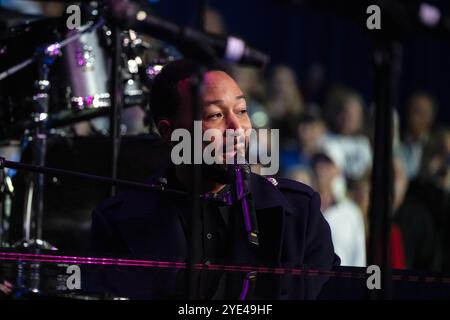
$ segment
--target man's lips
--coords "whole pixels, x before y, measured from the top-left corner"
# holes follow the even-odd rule
[[[243,142],[242,144],[238,144],[234,145],[233,149],[230,149],[225,152],[224,151],[223,158],[226,164],[240,163],[244,158],[245,160],[245,145]]]
[[[238,144],[234,144],[232,148],[228,148],[224,147],[223,150],[224,155],[231,155],[233,156],[237,154],[237,152],[241,152],[243,155],[245,148],[245,143],[240,143]]]

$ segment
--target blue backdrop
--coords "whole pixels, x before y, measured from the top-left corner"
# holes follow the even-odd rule
[[[302,85],[312,64],[321,63],[325,71],[325,84],[328,86],[338,82],[354,88],[362,94],[367,104],[373,101],[373,85],[372,52],[367,36],[353,22],[332,14],[319,12],[306,7],[291,7],[281,6],[270,0],[249,1],[239,0],[210,0],[209,4],[223,15],[228,32],[242,36],[257,48],[271,55],[271,64],[286,63],[294,68]],[[407,96],[414,90],[425,90],[436,96],[440,104],[439,115],[441,121],[450,124],[450,37],[446,39],[428,36],[415,36],[404,41],[402,72],[399,85],[397,107],[401,112]],[[185,25],[194,25],[198,8],[198,0],[177,1],[173,0],[161,0],[154,5],[155,10],[162,16]],[[433,1],[438,3],[445,11],[450,5],[447,1]]]

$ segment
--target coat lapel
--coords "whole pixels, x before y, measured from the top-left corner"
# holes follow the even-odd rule
[[[187,235],[188,227],[187,218],[180,208],[172,198],[168,199],[166,195],[155,193],[137,192],[131,201],[127,201],[127,206],[123,211],[128,214],[118,220],[117,227],[125,240],[131,253],[151,252],[156,258],[185,259],[187,252]],[[234,236],[232,240],[237,261],[261,265],[267,265],[267,261],[280,261],[283,243],[284,225],[289,222],[289,217],[293,209],[279,190],[273,184],[263,177],[252,174],[251,179],[251,187],[260,235],[260,246],[255,248],[248,245],[248,241],[242,235]],[[243,215],[237,214],[236,220],[239,226],[235,225],[236,230],[243,230]],[[126,220],[126,224],[121,222],[120,219]],[[125,224],[126,228],[121,226]]]
[[[286,223],[289,223],[289,218],[293,209],[279,190],[273,184],[263,177],[258,175],[252,174],[251,183],[251,190],[256,213],[259,232],[260,242],[259,247],[251,247],[245,242],[246,246],[241,244],[242,252],[240,255],[248,254],[250,258],[248,262],[260,265],[268,265],[268,263],[280,262],[283,243],[284,227]]]

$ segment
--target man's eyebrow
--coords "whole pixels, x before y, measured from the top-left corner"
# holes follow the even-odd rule
[[[208,100],[204,102],[204,105],[205,107],[213,104],[217,105],[221,105],[225,102],[224,101],[223,99],[218,99],[216,100]],[[242,95],[236,96],[235,99],[237,100],[244,99],[245,101],[245,96],[243,93]]]

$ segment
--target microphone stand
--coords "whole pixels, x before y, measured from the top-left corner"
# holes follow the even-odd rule
[[[123,105],[123,100],[122,65],[121,61],[122,55],[122,30],[117,27],[113,27],[112,44],[112,49],[113,47],[111,74],[112,78],[111,87],[112,101],[110,111],[110,129],[109,133],[111,142],[111,161],[110,166],[111,178],[117,178],[117,171],[118,159],[121,141],[121,121]],[[115,196],[116,192],[115,186],[111,186],[110,195]]]
[[[2,169],[0,169],[0,247],[8,246],[7,241],[6,243],[8,226],[6,225],[9,221],[6,210],[6,205],[8,193],[8,189],[6,181],[7,177],[8,179],[7,175],[6,170]]]
[[[166,188],[164,184],[152,184],[140,183],[119,179],[115,179],[108,177],[100,176],[73,171],[42,166],[6,160],[6,159],[0,156],[0,170],[7,168],[31,172],[63,178],[66,177],[72,177],[89,181],[121,187],[130,188],[143,191],[171,193],[178,195],[187,195],[187,193],[179,190]]]
[[[392,271],[390,255],[390,241],[391,223],[393,208],[393,166],[392,143],[393,121],[393,109],[396,93],[396,83],[398,82],[401,47],[399,43],[392,40],[382,39],[376,39],[374,49],[375,111],[375,131],[373,148],[374,152],[370,198],[369,217],[370,221],[368,265],[378,265],[381,269],[381,290],[371,290],[370,299],[392,299],[393,290],[392,285]]]

